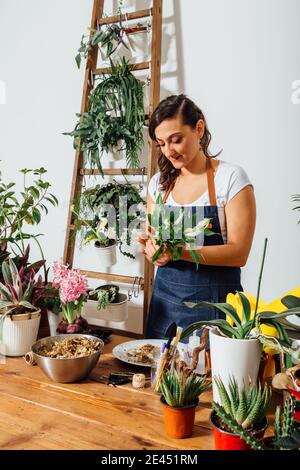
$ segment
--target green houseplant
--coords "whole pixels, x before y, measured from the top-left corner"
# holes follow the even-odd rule
[[[214,429],[215,446],[216,450],[246,450],[250,448],[248,444],[240,438],[240,434],[231,433],[231,428],[228,422],[234,421],[239,425],[242,430],[246,430],[253,436],[257,436],[262,437],[267,425],[266,414],[270,404],[271,394],[271,389],[267,384],[262,388],[260,384],[250,384],[246,386],[239,387],[237,382],[234,377],[230,377],[228,388],[226,388],[221,379],[217,377],[213,377],[218,388],[220,399],[220,403],[213,402],[212,406],[213,410],[211,415],[211,419]]]
[[[101,53],[104,48],[106,50],[105,55],[108,60],[121,44],[128,49],[127,45],[124,41],[124,34],[126,34],[126,31],[121,21],[117,23],[105,25],[97,30],[91,30],[91,34],[82,36],[79,49],[75,59],[78,68],[80,68],[82,59],[86,59],[89,53],[93,47],[97,46]]]
[[[205,376],[198,376],[192,372],[189,376],[181,370],[177,370],[173,367],[168,371],[163,371],[160,387],[162,395],[161,401],[164,406],[164,411],[165,427],[166,433],[172,437],[179,438],[186,438],[192,435],[195,417],[195,410],[198,404],[200,394],[209,389],[210,385]]]
[[[120,290],[119,286],[112,284],[106,284],[108,285],[103,285],[93,290],[89,290],[87,302],[83,307],[83,316],[86,318],[91,318],[91,323],[95,323],[95,321],[101,320],[117,322],[122,322],[126,320],[128,315],[128,299],[127,294],[121,293],[118,291]]]
[[[145,117],[143,91],[144,83],[133,75],[127,62],[124,58],[120,63],[116,64],[111,63],[111,71],[110,75],[104,75],[89,97],[88,110],[82,114],[78,114],[79,120],[72,132],[63,134],[74,137],[74,148],[83,151],[85,168],[96,169],[102,174],[101,155],[105,152],[109,152],[112,147],[125,148],[127,167],[137,168],[139,164],[139,154],[144,144],[143,129]]]
[[[81,236],[84,244],[94,241],[99,241],[99,233],[104,232],[106,240],[114,240],[118,245],[120,252],[124,255],[133,259],[135,258],[130,252],[122,250],[124,242],[129,246],[132,240],[132,229],[142,221],[141,217],[143,213],[145,201],[141,196],[137,188],[127,181],[124,183],[119,183],[115,180],[105,185],[97,185],[93,188],[86,190],[82,195],[80,203],[80,212],[76,214],[78,218],[78,226],[81,231]]]
[[[268,312],[268,311],[257,313],[257,308],[267,243],[266,239],[258,285],[257,302],[253,316],[251,310],[249,301],[243,293],[239,293],[243,310],[241,319],[236,310],[232,305],[225,303],[219,303],[201,302],[197,303],[187,302],[186,305],[191,308],[216,308],[226,314],[232,320],[233,326],[226,320],[220,319],[196,322],[183,331],[182,338],[191,335],[193,331],[205,327],[211,328],[210,335],[212,370],[214,376],[220,376],[227,387],[230,375],[235,377],[240,387],[250,376],[252,383],[256,382],[261,356],[261,344],[272,348],[286,355],[288,365],[291,356],[298,357],[298,353],[291,348],[292,343],[285,328],[285,318],[291,315],[300,314],[300,307],[289,308],[281,313]],[[271,326],[276,329],[278,337],[267,335],[261,330],[263,325]],[[214,382],[213,389],[215,402],[219,400],[218,390]],[[248,357],[253,358],[250,363]]]
[[[8,257],[9,253],[7,250],[10,249],[15,256],[23,257],[25,253],[25,249],[24,240],[28,240],[33,239],[40,246],[37,239],[39,235],[23,232],[24,224],[35,225],[39,224],[43,213],[48,214],[48,205],[57,206],[58,202],[56,197],[50,192],[51,184],[43,179],[46,169],[42,168],[31,170],[25,168],[19,171],[23,174],[23,189],[18,193],[15,188],[16,184],[14,182],[6,183],[0,177],[0,261]],[[27,180],[30,176],[30,181]]]
[[[2,272],[3,282],[0,283],[0,337],[4,344],[6,356],[19,356],[25,354],[30,348],[37,337],[41,314],[40,304],[45,293],[45,286],[41,275],[37,278],[35,269],[27,271],[22,267],[19,272],[13,260],[10,258],[2,263]]]
[[[195,249],[193,249],[196,243],[196,237],[201,234],[208,236],[215,234],[210,229],[210,219],[206,218],[197,224],[196,215],[193,213],[188,227],[183,228],[183,222],[185,215],[184,209],[180,208],[177,215],[172,210],[171,213],[163,202],[161,194],[159,194],[156,199],[155,205],[152,213],[147,215],[149,225],[151,226],[156,243],[159,247],[153,256],[151,261],[155,262],[159,258],[166,248],[171,254],[174,261],[179,260],[181,257],[184,246],[188,247],[192,258],[195,262],[198,270],[200,259]]]

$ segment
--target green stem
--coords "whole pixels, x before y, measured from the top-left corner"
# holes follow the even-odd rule
[[[261,283],[264,265],[266,252],[268,240],[269,239],[265,238],[263,255],[260,272],[259,276],[258,287],[257,291],[256,302],[253,319],[252,322],[252,326],[250,330],[251,331],[254,326],[254,323],[257,327],[258,326],[256,323],[257,317],[257,313],[259,301],[260,291],[261,287]]]

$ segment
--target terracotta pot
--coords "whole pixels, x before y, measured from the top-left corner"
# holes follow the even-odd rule
[[[198,402],[190,406],[183,407],[179,408],[172,407],[166,404],[162,396],[161,401],[164,406],[164,414],[165,430],[167,434],[171,437],[178,439],[187,438],[191,436],[193,432],[194,423],[195,419],[195,412]]]
[[[213,410],[210,417],[210,421],[213,427],[214,432],[215,450],[251,450],[251,447],[242,439],[237,435],[228,431],[222,430],[218,425],[218,419],[216,414]],[[253,436],[257,439],[262,439],[268,424],[265,417],[261,429],[253,431]]]

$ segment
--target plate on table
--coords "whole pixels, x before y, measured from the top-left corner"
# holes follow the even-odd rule
[[[122,343],[114,347],[112,351],[113,356],[120,360],[129,364],[146,367],[151,367],[152,358],[160,354],[163,344],[167,340],[161,339],[143,339],[141,340],[135,340]]]
[[[113,348],[112,352],[113,356],[120,360],[129,364],[145,367],[151,367],[152,360],[154,356],[156,357],[160,355],[162,347],[164,342],[167,342],[167,339],[142,339],[140,340],[135,340],[126,342],[118,345]],[[182,343],[178,343],[178,347],[182,346]]]

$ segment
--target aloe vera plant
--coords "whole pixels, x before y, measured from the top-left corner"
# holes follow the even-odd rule
[[[245,385],[239,389],[238,384],[234,377],[231,377],[229,381],[228,390],[224,385],[221,379],[216,376],[214,379],[219,391],[220,403],[226,413],[240,425],[243,429],[256,428],[261,424],[269,406],[271,397],[271,392],[270,388],[267,384],[262,388],[261,384],[250,384],[248,391]]]
[[[160,387],[165,402],[172,407],[182,407],[196,404],[201,393],[209,389],[211,385],[207,380],[205,376],[198,377],[197,375],[193,373],[187,376],[181,371],[177,371],[174,367],[169,371],[163,372]]]
[[[213,402],[212,407],[214,411],[222,422],[235,434],[245,441],[253,450],[286,450],[299,449],[300,445],[300,427],[299,423],[295,422],[293,418],[295,406],[294,398],[290,398],[284,401],[283,412],[280,407],[277,406],[275,420],[275,435],[268,440],[268,446],[263,441],[256,439],[248,429],[244,429],[230,414],[226,412],[223,406],[217,403]]]

